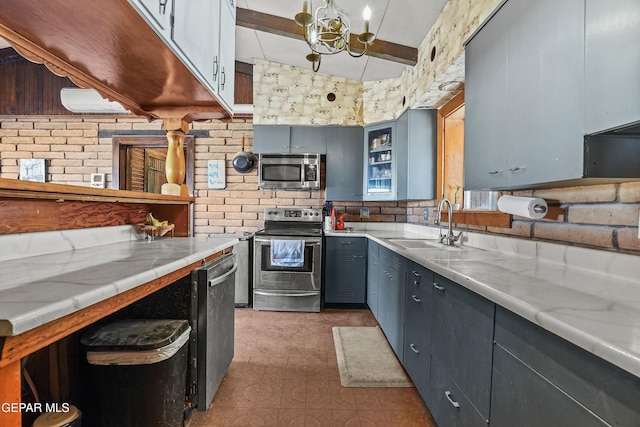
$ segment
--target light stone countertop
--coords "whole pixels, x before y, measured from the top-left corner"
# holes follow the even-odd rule
[[[640,377],[640,258],[634,255],[507,237],[464,232],[458,248],[407,249],[394,243],[393,239],[427,239],[437,245],[438,228],[404,224],[391,224],[384,226],[369,224],[363,226],[356,223],[346,225],[356,227],[355,231],[324,231],[327,236],[366,237],[486,298],[586,350],[635,375]]]
[[[151,241],[138,234],[132,226],[119,226],[55,232],[31,233],[0,236],[0,336],[17,335],[166,275],[232,246],[239,241],[234,237],[157,238]]]

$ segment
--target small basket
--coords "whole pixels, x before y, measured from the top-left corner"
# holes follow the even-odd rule
[[[170,224],[166,226],[157,226],[146,224],[139,224],[140,230],[145,232],[148,236],[152,238],[165,236],[167,233],[171,232],[171,237],[173,237],[173,231],[175,227],[175,224]]]

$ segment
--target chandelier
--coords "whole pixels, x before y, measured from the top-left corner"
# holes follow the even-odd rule
[[[303,35],[312,52],[305,57],[311,62],[313,71],[317,72],[320,66],[322,55],[331,55],[346,51],[353,57],[360,57],[367,53],[368,46],[375,40],[375,34],[369,32],[369,21],[371,17],[371,10],[367,4],[362,14],[365,21],[364,32],[359,34],[355,38],[358,42],[356,46],[352,46],[349,18],[335,7],[333,0],[323,0],[323,5],[317,8],[313,15],[308,11],[312,8],[311,0],[303,0],[303,11],[294,17],[297,24],[303,27]]]

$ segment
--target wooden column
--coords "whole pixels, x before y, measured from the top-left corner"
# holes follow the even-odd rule
[[[184,144],[185,134],[189,129],[189,123],[182,119],[164,119],[163,124],[163,129],[167,131],[168,148],[165,169],[167,179],[167,183],[162,185],[161,194],[188,196],[188,188],[184,183],[186,168],[184,152]]]

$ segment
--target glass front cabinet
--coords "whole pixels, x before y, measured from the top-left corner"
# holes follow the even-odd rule
[[[395,122],[386,122],[370,126],[365,128],[365,151],[367,154],[365,157],[365,171],[364,190],[365,200],[394,200],[397,192],[395,159],[396,153],[394,150],[395,146]]]

